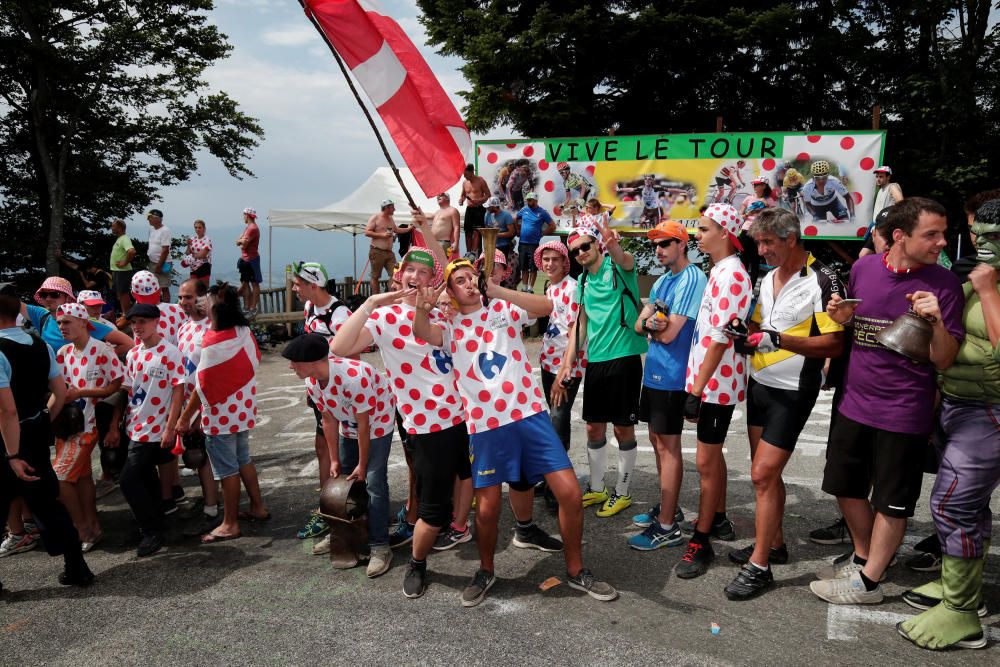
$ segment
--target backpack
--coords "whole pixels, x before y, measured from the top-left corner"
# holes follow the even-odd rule
[[[617,290],[619,278],[622,281],[623,287],[619,302],[620,310],[620,326],[628,329],[632,329],[632,324],[627,321],[625,314],[625,297],[627,296],[632,303],[635,313],[633,316],[633,321],[641,310],[641,305],[638,299],[628,286],[623,277],[619,275],[619,271],[617,266],[613,260],[611,260],[612,276],[612,287]],[[580,289],[580,304],[583,308],[585,289],[589,271],[584,270],[579,279]],[[577,353],[579,350],[581,338],[579,329],[580,325],[580,318],[578,317],[575,324],[576,330],[576,341]]]

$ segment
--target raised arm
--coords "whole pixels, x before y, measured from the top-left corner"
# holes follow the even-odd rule
[[[529,316],[533,318],[548,316],[552,312],[553,304],[546,296],[516,291],[497,285],[491,281],[487,281],[487,296],[507,301],[527,311]]]
[[[418,290],[416,311],[414,319],[413,333],[417,337],[438,348],[443,347],[444,337],[442,329],[431,323],[429,317],[429,313],[435,306],[438,297],[444,289],[443,285],[438,288],[422,288]]]

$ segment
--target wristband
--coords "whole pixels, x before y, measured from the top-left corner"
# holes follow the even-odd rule
[[[9,462],[10,461],[14,459],[18,459],[23,460],[19,452],[14,454],[5,453],[5,460]]]

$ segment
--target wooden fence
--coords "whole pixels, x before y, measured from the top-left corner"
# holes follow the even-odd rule
[[[258,307],[259,312],[254,322],[261,325],[280,324],[285,324],[290,336],[293,324],[304,321],[303,309],[304,305],[298,298],[292,288],[292,279],[287,277],[285,286],[279,288],[261,289]],[[370,284],[367,280],[359,282],[352,277],[346,277],[342,281],[338,281],[334,295],[343,302],[348,303],[357,288],[357,295],[367,298],[371,292]],[[388,279],[380,281],[379,285],[380,291],[386,291],[390,288]]]

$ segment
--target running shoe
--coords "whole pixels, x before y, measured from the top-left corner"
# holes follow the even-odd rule
[[[408,598],[418,598],[422,596],[426,589],[426,563],[422,566],[415,564],[411,559],[408,564],[407,570],[404,576],[403,587],[404,596]]]
[[[908,590],[901,595],[903,601],[913,608],[923,611],[929,610],[942,602],[941,598],[936,598],[916,592],[916,590]],[[977,609],[978,616],[982,618],[988,615],[988,610],[984,601]]]
[[[582,506],[585,508],[597,504],[603,504],[610,498],[606,488],[599,491],[594,491],[588,487],[582,498]]]
[[[941,570],[942,556],[931,552],[919,553],[907,559],[905,562],[906,567],[912,570],[923,572],[936,572]]]
[[[845,519],[842,516],[829,526],[813,530],[809,534],[809,540],[817,544],[832,545],[853,542]]]
[[[664,547],[677,546],[687,540],[676,523],[671,529],[664,529],[658,521],[648,525],[643,532],[628,539],[628,544],[631,548],[642,551],[649,551]]]
[[[68,566],[64,566],[63,572],[59,575],[58,580],[61,585],[69,586],[88,587],[93,583],[95,577],[85,562],[81,561],[80,565],[72,568]]]
[[[727,598],[732,601],[741,601],[748,600],[759,595],[774,585],[773,573],[770,568],[762,569],[747,561],[742,567],[732,582],[725,587],[724,592]]]
[[[941,552],[941,547],[939,539],[936,533],[933,533],[913,546],[913,550],[917,552],[924,552],[940,554]]]
[[[297,539],[306,539],[318,537],[329,531],[329,527],[320,515],[314,512],[303,528],[297,534]]]
[[[710,537],[723,541],[732,541],[736,539],[735,528],[734,524],[731,519],[725,518],[718,522],[713,524],[710,533]],[[679,524],[683,532],[689,535],[693,534],[699,518],[695,517],[690,521],[683,521]]]
[[[485,598],[489,590],[495,583],[496,579],[493,573],[483,569],[479,569],[461,594],[462,607],[472,607],[481,603]]]
[[[849,577],[855,572],[860,572],[864,566],[856,562],[854,558],[855,554],[851,552],[837,557],[831,564],[822,568],[815,573],[817,578],[823,580]],[[891,567],[896,564],[897,559],[895,555],[887,567]],[[881,575],[880,582],[885,580],[887,575],[887,571]]]
[[[675,567],[675,572],[678,577],[684,579],[691,579],[703,575],[714,560],[714,551],[710,543],[703,544],[692,541],[690,541],[684,555]]]
[[[37,539],[40,535],[40,532],[36,523],[32,520],[26,520],[23,522],[25,534]]]
[[[394,519],[391,523],[391,525],[397,525],[406,521],[407,507],[405,503],[400,507],[398,512],[394,515]]]
[[[178,507],[176,501],[172,499],[165,499],[161,500],[161,508],[163,516],[167,516],[175,513],[178,511]]]
[[[139,545],[137,549],[137,556],[144,557],[152,555],[159,551],[164,545],[163,538],[157,533],[143,534]]]
[[[546,552],[559,552],[563,550],[563,543],[559,540],[549,535],[534,523],[529,526],[524,528],[515,525],[514,530],[513,545],[519,548],[540,550]]]
[[[653,522],[658,521],[661,505],[658,503],[647,512],[635,515],[632,520],[634,525],[643,528],[647,528]],[[680,526],[685,522],[683,511],[678,505],[675,510],[674,519],[674,523]]]
[[[402,523],[398,524],[396,528],[389,536],[389,544],[391,548],[395,549],[411,543],[413,538],[413,534],[414,526],[403,521]]]
[[[743,565],[749,562],[755,547],[755,543],[751,545],[729,553],[729,558],[734,564]],[[787,564],[789,560],[787,545],[783,544],[777,548],[770,548],[769,552],[768,561],[771,564]]]
[[[380,576],[389,570],[392,560],[393,555],[390,547],[384,546],[382,547],[376,547],[372,548],[366,571],[367,578],[374,578]]]
[[[439,533],[433,546],[433,550],[440,551],[448,550],[462,543],[469,542],[472,538],[471,528],[468,525],[464,530],[460,531],[449,525],[447,532],[443,532]]]
[[[844,578],[826,579],[810,582],[810,588],[815,595],[824,600],[833,604],[875,604],[881,602],[884,596],[879,585],[869,592],[862,581],[860,571],[854,571]]]
[[[631,496],[625,495],[619,495],[614,492],[596,513],[596,516],[604,518],[613,516],[626,509],[632,505],[632,500]]]
[[[585,592],[592,597],[600,601],[610,601],[618,598],[618,593],[616,589],[606,582],[597,579],[590,570],[586,568],[582,568],[576,576],[567,576],[567,584],[571,588]]]
[[[32,550],[38,546],[38,538],[27,531],[25,533],[19,534],[9,533],[0,545],[0,558],[5,557]]]

